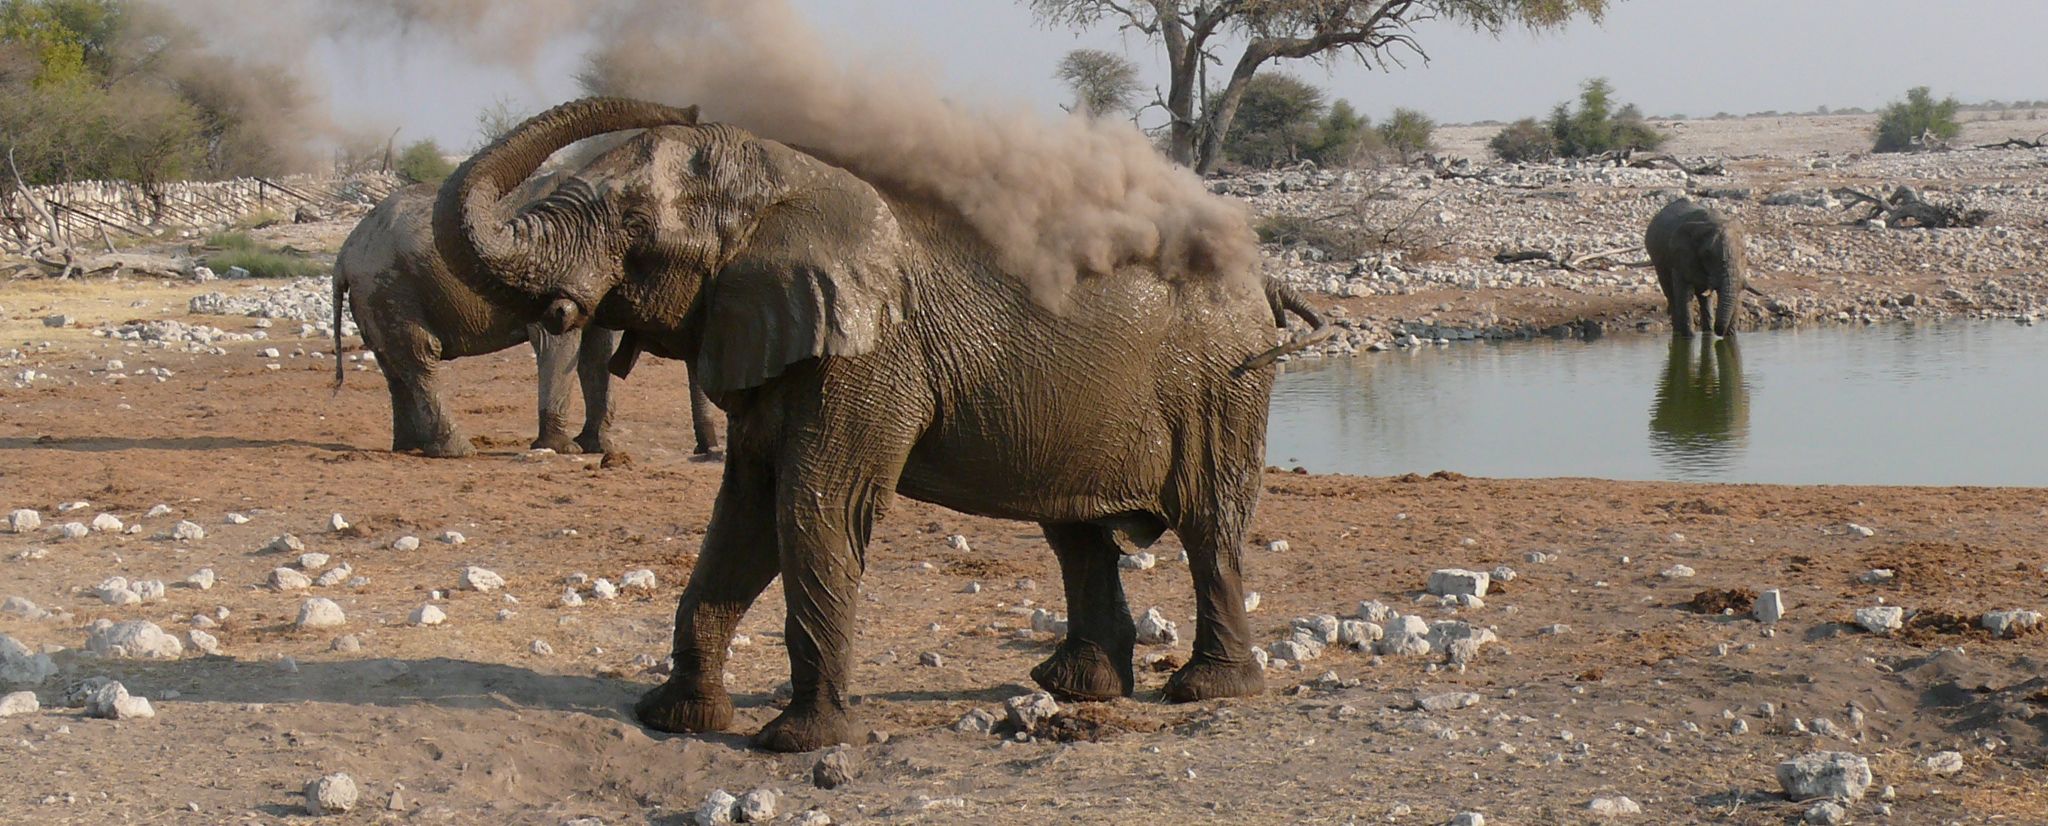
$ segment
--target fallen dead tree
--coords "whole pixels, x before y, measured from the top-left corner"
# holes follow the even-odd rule
[[[1932,229],[1981,226],[1990,216],[1990,211],[1934,202],[1924,199],[1918,191],[1909,186],[1900,185],[1885,199],[1850,187],[1832,189],[1833,196],[1844,202],[1843,209],[1853,209],[1861,206],[1868,207],[1868,211],[1856,224],[1882,218],[1887,228],[1919,227]]]
[[[1506,264],[1544,261],[1554,268],[1574,272],[1590,269],[1638,268],[1650,266],[1651,262],[1646,259],[1641,261],[1622,261],[1617,256],[1643,250],[1640,245],[1582,253],[1574,253],[1568,249],[1562,253],[1543,250],[1500,251],[1493,259],[1496,263]],[[1607,266],[1593,267],[1594,262],[1606,262]]]
[[[1977,149],[2040,149],[2048,145],[2043,143],[2048,140],[2048,133],[2043,133],[2030,140],[2019,138],[2009,138],[2001,142],[1976,145]]]

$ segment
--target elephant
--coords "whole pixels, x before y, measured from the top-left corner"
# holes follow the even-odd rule
[[[1758,292],[1747,285],[1743,236],[1740,225],[1716,211],[1681,196],[1664,207],[1650,220],[1644,241],[1665,297],[1675,333],[1685,338],[1694,334],[1688,310],[1697,298],[1700,326],[1723,338],[1731,334],[1744,291]],[[1706,294],[1712,291],[1717,298],[1710,314]]]
[[[1673,336],[1650,415],[1651,451],[1685,477],[1704,477],[1725,469],[1737,458],[1747,437],[1749,420],[1749,389],[1743,378],[1738,339],[1730,338],[1700,342],[1696,357],[1693,340]]]
[[[436,188],[416,183],[397,190],[373,208],[348,236],[337,257],[333,274],[334,331],[337,356],[342,348],[342,311],[346,300],[367,345],[376,355],[392,397],[393,451],[419,450],[429,457],[461,457],[475,452],[450,415],[443,397],[441,361],[494,352],[525,342],[532,343],[539,369],[539,434],[530,446],[565,453],[612,452],[609,360],[612,373],[627,375],[639,350],[629,341],[622,348],[618,331],[592,326],[572,335],[552,335],[534,323],[501,310],[451,275],[432,244],[431,219]],[[718,437],[705,397],[692,379],[692,415],[696,454],[707,455],[718,449]],[[585,424],[573,440],[568,433],[568,380],[571,369],[576,371],[584,397]],[[521,203],[553,188],[555,176],[539,176],[523,186],[515,196]],[[343,385],[345,364],[336,358],[335,387]]]
[[[1275,291],[1217,274],[1166,274],[1136,262],[1082,278],[1063,302],[1050,309],[949,202],[871,182],[819,155],[724,124],[697,124],[696,111],[619,98],[583,98],[540,113],[463,163],[444,184],[434,210],[434,238],[453,271],[502,305],[560,334],[593,323],[625,329],[695,366],[707,395],[728,414],[727,460],[700,554],[676,608],[670,677],[636,702],[636,718],[662,732],[723,731],[735,714],[723,678],[728,643],[741,616],[776,576],[782,577],[792,692],[789,705],[753,737],[768,751],[807,751],[850,740],[856,730],[850,699],[854,621],[872,526],[897,494],[977,516],[1038,522],[1060,565],[1071,620],[1067,637],[1030,674],[1040,687],[1070,701],[1104,700],[1132,695],[1135,628],[1119,577],[1118,556],[1174,530],[1187,551],[1197,607],[1193,653],[1164,687],[1170,702],[1251,695],[1264,690],[1244,611],[1241,552],[1259,494],[1273,354],[1315,337],[1274,346]],[[648,130],[577,170],[554,194],[508,215],[499,199],[563,144],[631,127]]]

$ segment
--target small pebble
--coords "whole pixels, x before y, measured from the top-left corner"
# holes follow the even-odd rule
[[[407,535],[397,538],[391,545],[392,550],[404,552],[416,551],[420,546],[420,540],[414,536]]]

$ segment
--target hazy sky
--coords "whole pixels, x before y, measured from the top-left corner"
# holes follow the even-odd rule
[[[1317,83],[1376,117],[1399,105],[1419,109],[1444,122],[1531,117],[1570,97],[1585,77],[1608,76],[1620,97],[1652,114],[1810,110],[1820,105],[1876,107],[1918,84],[1968,101],[2048,98],[2048,1],[2009,0],[1619,0],[1601,26],[1582,22],[1543,36],[1514,30],[1498,40],[1445,24],[1424,24],[1416,34],[1433,60],[1382,73],[1345,60],[1329,67],[1298,61],[1271,64]],[[816,26],[836,39],[849,63],[880,61],[920,67],[962,100],[998,100],[1052,111],[1068,98],[1050,72],[1064,51],[1083,46],[1123,52],[1145,68],[1148,82],[1164,85],[1158,46],[1108,27],[1079,34],[1040,26],[1022,4],[1011,0],[791,0]],[[443,43],[387,40],[365,43],[322,43],[316,62],[326,69],[336,110],[347,120],[404,128],[403,139],[434,137],[452,149],[473,144],[475,112],[501,97],[531,111],[576,95],[571,77],[584,44],[560,42],[527,71],[469,65]]]

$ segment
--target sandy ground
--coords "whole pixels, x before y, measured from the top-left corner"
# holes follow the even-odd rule
[[[1056,732],[1025,740],[952,731],[962,714],[1032,690],[1026,672],[1052,650],[1050,635],[1020,635],[1034,606],[1064,614],[1054,559],[1032,526],[974,518],[899,500],[877,528],[859,621],[859,712],[881,741],[855,745],[861,776],[831,792],[809,783],[815,759],[750,751],[744,738],[776,713],[773,691],[787,677],[777,588],[746,619],[731,671],[740,717],[730,734],[680,738],[642,730],[626,711],[665,652],[673,603],[694,559],[721,468],[690,460],[678,364],[645,364],[622,389],[620,435],[636,461],[606,470],[589,457],[522,457],[533,426],[531,357],[522,349],[455,363],[458,412],[486,450],[471,460],[434,460],[388,453],[388,399],[376,373],[354,371],[337,395],[320,340],[229,343],[227,357],[142,349],[34,323],[45,312],[72,312],[85,325],[162,315],[251,331],[250,319],[186,317],[183,298],[201,287],[7,284],[0,337],[58,381],[0,391],[0,510],[39,509],[43,532],[0,536],[0,591],[67,616],[33,623],[0,616],[0,632],[51,651],[63,673],[37,688],[45,710],[0,721],[0,823],[299,823],[303,783],[342,770],[363,785],[363,807],[329,822],[683,823],[711,790],[780,789],[785,814],[817,808],[839,822],[1441,823],[1466,810],[1506,824],[1591,822],[1590,799],[1625,794],[1644,808],[1636,823],[1786,824],[1805,810],[1779,793],[1774,766],[1809,750],[1845,750],[1870,758],[1877,785],[1849,810],[1863,823],[2048,823],[2048,638],[1995,639],[1952,620],[1999,608],[2048,608],[2048,491],[2021,489],[1716,486],[1577,480],[1377,479],[1271,473],[1247,559],[1260,639],[1280,640],[1296,616],[1352,613],[1362,599],[1493,628],[1500,638],[1461,670],[1436,657],[1373,657],[1336,648],[1314,663],[1271,671],[1265,696],[1176,707],[1158,699],[1167,674],[1142,668],[1136,699],[1074,709]],[[150,662],[101,659],[81,652],[90,621],[147,619],[178,635],[220,608],[223,655]],[[347,626],[315,632],[292,627],[301,599],[262,584],[293,556],[262,551],[287,532],[368,582],[312,589],[347,610]],[[1155,569],[1125,573],[1134,609],[1157,607],[1192,636],[1190,584],[1169,537]],[[108,674],[156,702],[156,719],[113,723],[62,706],[65,684]],[[1415,603],[1431,569],[1501,566],[1519,573],[1477,609]],[[1701,590],[1782,588],[1791,610],[1777,626],[1683,607]],[[203,567],[220,577],[212,590],[173,586],[162,603],[108,607],[89,591],[108,575],[178,582]],[[566,577],[609,577],[640,567],[657,572],[655,591],[559,607]],[[1856,607],[1899,604],[1917,617],[1897,636],[1872,636],[1848,624]],[[143,533],[55,539],[50,528],[107,511]],[[468,564],[496,570],[509,584],[499,594],[449,590]],[[1472,691],[1478,704],[1443,713],[1414,710],[1418,696]],[[104,377],[106,359],[173,371],[167,379]],[[1962,752],[1962,772],[1937,777],[1919,763],[1943,749]],[[407,614],[430,601],[449,615],[441,627],[410,627]],[[158,540],[180,518],[205,526],[204,540]],[[1140,659],[1186,657],[1185,642],[1140,648]],[[1858,580],[1875,567],[1898,573],[1885,585]],[[325,527],[338,511],[358,529],[341,535]],[[332,650],[348,634],[360,651]]]

